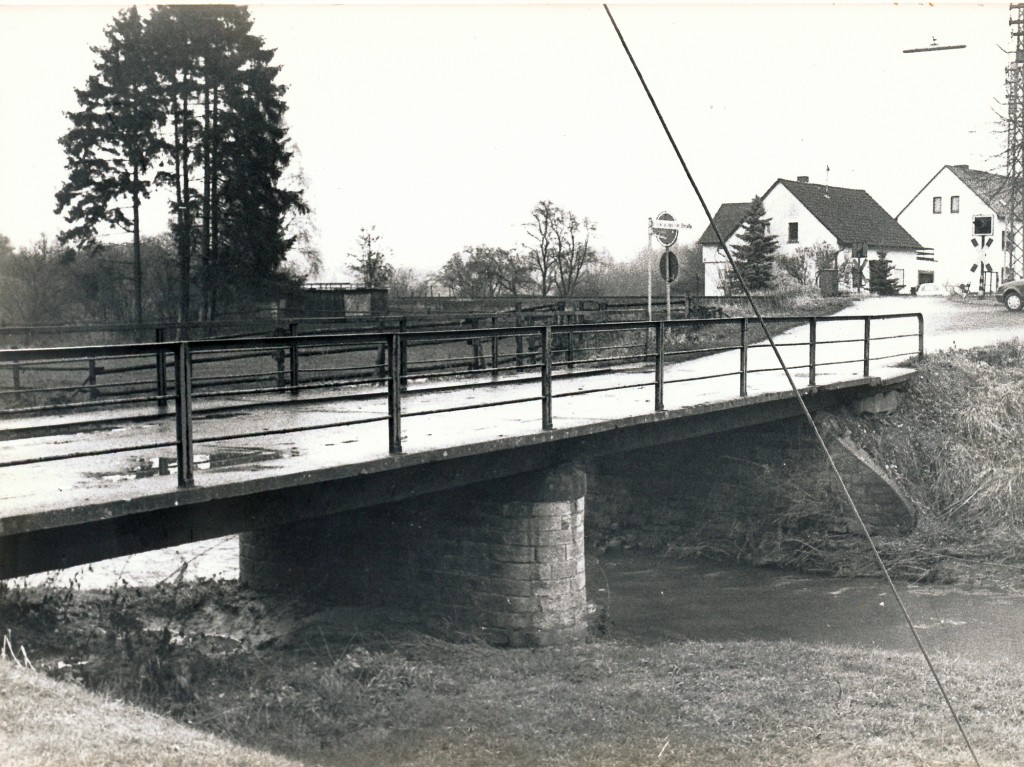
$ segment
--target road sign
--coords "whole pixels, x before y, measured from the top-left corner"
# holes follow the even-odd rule
[[[654,233],[665,247],[673,245],[677,241],[679,229],[681,226],[669,212],[663,212],[658,214],[653,224]]]
[[[670,283],[675,281],[678,276],[679,266],[677,257],[673,251],[666,249],[661,258],[659,268],[662,279]]]

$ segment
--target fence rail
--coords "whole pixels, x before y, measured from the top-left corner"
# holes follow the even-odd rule
[[[737,396],[747,397],[750,376],[779,369],[772,361],[752,366],[751,351],[765,348],[758,325],[746,317],[735,318],[447,328],[378,330],[350,333],[298,334],[294,326],[284,335],[67,347],[0,350],[0,374],[9,373],[13,386],[0,387],[0,431],[15,421],[22,429],[39,415],[65,416],[102,405],[104,418],[115,420],[174,418],[175,439],[54,455],[41,454],[0,462],[0,467],[175,447],[178,487],[194,485],[195,445],[387,420],[389,453],[403,452],[402,419],[471,409],[540,401],[540,429],[553,429],[556,399],[621,389],[653,388],[654,411],[665,410],[665,388],[678,383],[735,378]],[[807,325],[807,337],[776,342],[790,369],[802,373],[810,387],[832,366],[854,365],[863,377],[871,376],[872,363],[924,355],[924,327],[921,313],[890,315],[768,318],[772,330]],[[341,400],[386,400],[386,412],[362,414],[329,423],[296,425],[272,430],[237,430],[214,438],[194,435],[194,416]],[[494,393],[480,404],[460,400],[414,409],[408,405],[421,395],[471,391],[487,387]],[[697,357],[728,358],[725,365],[678,366]],[[556,392],[553,384],[571,379],[581,382],[578,390]],[[26,377],[39,379],[34,388]]]

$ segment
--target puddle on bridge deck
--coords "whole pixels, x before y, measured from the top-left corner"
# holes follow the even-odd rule
[[[247,447],[228,447],[219,446],[207,448],[203,453],[194,455],[194,471],[215,471],[229,469],[258,470],[265,462],[287,457],[298,457],[302,452],[294,446],[289,450],[275,450]],[[177,472],[177,459],[173,453],[168,455],[133,457],[127,458],[107,471],[88,473],[91,478],[106,481],[120,481],[141,479],[157,476],[173,474]]]

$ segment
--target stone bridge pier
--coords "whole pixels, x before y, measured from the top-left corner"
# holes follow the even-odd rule
[[[756,518],[778,511],[791,502],[786,490],[793,481],[808,489],[825,514],[834,515],[834,532],[857,530],[835,491],[819,446],[801,416],[723,429],[631,448],[588,452],[584,449],[558,454],[551,468],[537,469],[540,460],[516,475],[508,461],[485,482],[478,473],[420,476],[424,493],[416,496],[417,479],[391,485],[391,492],[405,492],[406,499],[366,506],[334,490],[325,490],[305,505],[318,508],[279,508],[285,518],[300,511],[306,518],[241,534],[240,582],[261,591],[283,593],[335,604],[398,605],[419,613],[427,626],[439,633],[478,637],[501,646],[539,646],[573,641],[585,635],[588,619],[584,541],[585,509],[592,549],[599,553],[615,542],[659,552],[691,531],[759,530]],[[915,509],[893,480],[826,415],[820,416],[832,454],[868,526],[885,534],[904,534],[915,526]],[[476,484],[458,484],[468,475]]]
[[[418,611],[433,630],[477,636],[500,646],[539,646],[572,641],[585,635],[587,622],[584,527],[586,473],[566,463],[555,468],[516,475],[393,504],[335,514],[242,534],[240,546],[240,582],[261,591],[300,595],[318,601],[342,604],[397,604]]]

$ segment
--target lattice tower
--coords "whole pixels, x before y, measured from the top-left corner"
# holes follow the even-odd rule
[[[1006,66],[1007,128],[1006,172],[1009,188],[1006,233],[1006,266],[1009,274],[1004,275],[1004,279],[1014,279],[1024,275],[1024,3],[1010,4],[1011,16],[1010,21],[1011,33],[1015,46],[1013,60]]]

